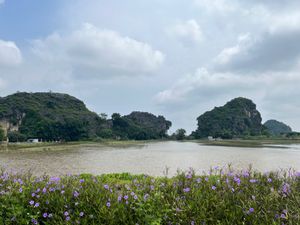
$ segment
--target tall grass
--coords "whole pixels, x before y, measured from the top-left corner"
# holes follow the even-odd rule
[[[70,175],[59,177],[51,177],[47,176],[35,177],[28,174],[10,174],[4,171],[0,172],[0,224],[98,224],[131,224],[135,225],[150,224],[183,224],[187,225],[204,224],[228,225],[243,224],[300,224],[300,174],[292,171],[267,173],[263,174],[250,169],[246,171],[233,171],[229,168],[225,170],[214,168],[206,175],[197,176],[192,169],[185,173],[181,172],[176,176],[171,178],[163,177],[156,178],[144,175],[116,174],[111,174],[96,176],[86,174],[78,175]]]

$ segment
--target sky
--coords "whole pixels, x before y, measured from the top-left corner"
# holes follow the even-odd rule
[[[196,118],[203,113],[236,97],[244,97],[252,99],[261,113],[263,120],[274,119],[285,122],[295,130],[300,131],[300,0],[253,0],[249,1],[237,0],[145,0],[141,1],[121,0],[43,0],[0,0],[0,96],[5,96],[19,91],[34,92],[49,91],[67,93],[84,101],[90,110],[110,115],[116,111],[124,115],[134,111],[145,111],[164,116],[173,123],[171,131],[182,128],[190,132],[198,127]]]

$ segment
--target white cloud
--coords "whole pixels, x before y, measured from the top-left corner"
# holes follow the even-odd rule
[[[203,39],[203,34],[201,29],[199,25],[194,19],[179,23],[169,29],[168,30],[167,32],[171,35],[175,36],[175,37],[184,42],[192,42],[196,43],[202,41]]]
[[[216,73],[210,74],[206,68],[198,68],[195,73],[187,75],[175,82],[173,86],[169,89],[159,92],[155,97],[156,102],[159,104],[169,104],[181,102],[190,101],[190,97],[196,93],[200,94],[197,96],[200,98],[207,97],[211,97],[217,95],[221,92],[230,90],[232,87],[236,87],[241,88],[248,85],[249,79],[246,79],[242,76],[229,73]],[[255,81],[256,80],[250,77],[251,81]]]
[[[251,34],[243,34],[238,37],[238,44],[232,47],[224,48],[219,54],[214,61],[218,64],[223,65],[230,63],[237,55],[243,54],[247,54],[247,52],[255,42],[251,36],[249,35]]]
[[[74,71],[81,71],[81,73],[96,73],[100,75],[102,74],[108,76],[112,74],[137,74],[153,72],[161,66],[165,58],[164,54],[157,50],[154,50],[149,44],[138,41],[131,38],[122,36],[116,32],[109,30],[102,30],[90,24],[86,23],[79,29],[75,30],[69,34],[64,35],[56,33],[47,37],[46,39],[34,41],[32,51],[39,57],[47,62],[70,67]]]
[[[300,37],[300,28],[295,26],[293,27],[296,29],[292,29],[293,25],[288,28],[287,26],[278,25],[276,29],[273,27],[262,33],[255,36],[247,34],[239,37],[236,45],[224,48],[214,60],[215,65],[215,69],[222,71],[234,71],[255,72],[268,71],[287,70],[294,66],[299,59],[300,55],[300,47],[299,43]]]
[[[270,14],[266,19],[269,23],[269,29],[270,33],[277,34],[275,33],[289,32],[297,30],[300,30],[300,12],[298,11],[293,11],[295,12],[291,12],[284,14],[275,14],[277,15]]]
[[[8,41],[0,40],[0,65],[3,66],[15,66],[21,63],[22,61],[22,57],[21,52],[14,42]]]
[[[194,3],[198,6],[209,11],[227,12],[231,12],[236,10],[237,8],[237,4],[235,0],[230,1],[224,0],[194,0]]]
[[[197,101],[204,98],[210,98],[214,99],[218,96],[223,96],[231,93],[236,96],[252,94],[257,97],[264,98],[266,95],[269,98],[277,98],[288,89],[293,89],[297,90],[297,86],[300,81],[300,77],[296,67],[294,70],[287,72],[268,72],[257,75],[248,75],[236,73],[217,73],[219,72],[211,73],[205,68],[200,68],[193,74],[189,74],[178,80],[169,88],[158,93],[155,97],[156,103],[167,105],[177,103],[184,103],[189,102],[189,104],[194,104],[193,100]]]

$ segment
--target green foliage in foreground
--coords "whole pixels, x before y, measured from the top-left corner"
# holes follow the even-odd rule
[[[192,224],[253,224],[300,224],[300,174],[294,173],[273,173],[263,174],[251,171],[233,172],[229,170],[225,173],[221,170],[212,170],[208,175],[196,176],[192,170],[187,173],[181,173],[172,178],[155,178],[143,175],[133,176],[129,174],[111,174],[99,176],[86,175],[55,177],[33,177],[27,174],[19,175],[14,175],[3,172],[0,176],[0,224],[119,224]]]

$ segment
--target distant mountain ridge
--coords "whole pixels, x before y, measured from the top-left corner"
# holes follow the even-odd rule
[[[275,120],[269,120],[265,122],[264,125],[272,135],[277,135],[291,133],[292,131],[291,127],[282,122]]]
[[[228,102],[223,106],[219,107],[215,107],[213,110],[206,112],[197,118],[198,123],[198,127],[196,131],[192,135],[197,138],[202,138],[210,136],[214,137],[229,138],[245,136],[250,135],[261,135],[264,130],[264,128],[261,122],[262,120],[261,115],[257,109],[255,104],[249,99],[240,97],[232,100]]]

